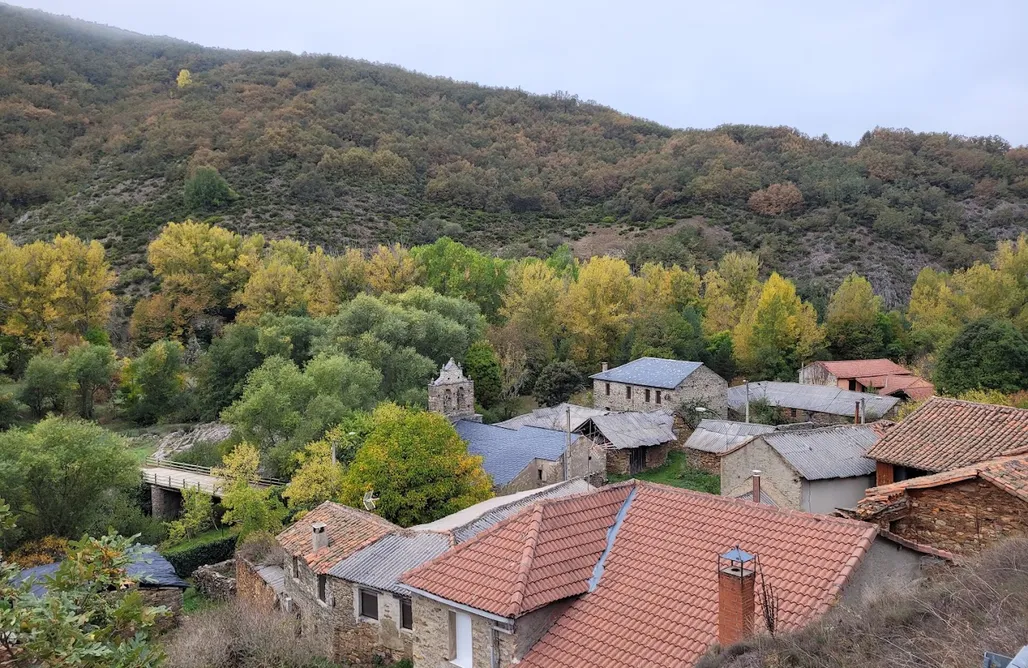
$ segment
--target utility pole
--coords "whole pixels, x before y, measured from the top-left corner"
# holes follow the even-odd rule
[[[748,423],[750,422],[750,406],[749,389],[749,385],[748,380],[744,379],[744,382],[746,394],[745,415],[745,422]]]
[[[566,481],[569,479],[569,463],[571,440],[571,408],[569,403],[566,407],[566,429],[565,450],[563,460],[563,480]]]

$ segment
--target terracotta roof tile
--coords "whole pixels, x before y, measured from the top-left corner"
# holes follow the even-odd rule
[[[881,509],[882,505],[906,494],[908,490],[923,489],[941,486],[979,477],[992,483],[1003,490],[1028,502],[1028,453],[1014,456],[996,458],[968,466],[868,489],[863,500],[858,504],[857,513],[861,518],[871,518]]]
[[[816,362],[830,373],[838,378],[852,378],[901,375],[911,375],[909,370],[887,359],[869,359],[867,360],[824,361]]]
[[[524,667],[605,668],[615,666],[680,666],[693,664],[716,639],[718,598],[716,556],[737,545],[758,555],[765,574],[781,593],[781,622],[786,629],[801,626],[830,606],[876,536],[876,527],[861,522],[797,512],[649,483],[631,481],[582,496],[539,504],[405,576],[406,583],[429,593],[497,614],[515,616],[562,597],[580,595],[523,660]],[[622,506],[627,509],[617,532],[596,588],[588,593],[588,582],[607,542],[607,534]]]
[[[291,555],[302,557],[314,572],[323,574],[349,555],[393,531],[400,531],[399,527],[376,515],[331,502],[324,502],[277,536],[278,543]],[[319,522],[325,523],[329,546],[312,552],[312,525]]]
[[[868,451],[867,456],[876,460],[928,471],[938,472],[962,467],[1002,455],[1028,450],[1028,411],[1009,407],[934,397],[890,430]]]
[[[615,485],[594,493],[543,501],[458,546],[431,562],[407,573],[402,582],[412,587],[496,614],[514,618],[551,602],[585,592],[594,567],[605,548],[607,532],[631,489],[631,485]]]

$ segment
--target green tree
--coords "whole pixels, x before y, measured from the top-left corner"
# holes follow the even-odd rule
[[[733,333],[734,350],[740,365],[756,378],[791,380],[802,364],[810,359],[821,344],[822,336],[813,307],[799,298],[793,284],[774,272],[763,287],[758,298],[750,304]]]
[[[204,419],[215,419],[223,409],[230,405],[242,395],[246,378],[249,373],[261,365],[265,357],[258,349],[260,333],[257,327],[239,324],[228,325],[223,331],[222,335],[215,338],[201,359],[197,369],[197,389],[201,414]]]
[[[214,514],[213,497],[200,489],[182,489],[183,503],[182,515],[177,519],[168,523],[168,540],[173,543],[180,542],[185,539],[194,537],[214,527],[215,523]]]
[[[125,492],[139,482],[137,468],[123,440],[109,431],[91,423],[54,417],[44,420],[29,428],[16,428],[0,434],[0,487],[15,511],[19,526],[35,537],[53,535],[71,538],[82,535],[95,520],[103,499],[113,494]]]
[[[227,182],[214,167],[198,167],[191,177],[186,180],[184,192],[187,204],[194,210],[211,210],[225,205],[236,199],[238,195],[233,191]]]
[[[500,399],[502,387],[502,373],[499,359],[495,351],[487,341],[481,340],[470,345],[465,361],[464,369],[470,379],[474,381],[475,395],[476,401],[486,408],[492,408]]]
[[[370,490],[378,499],[377,513],[403,527],[432,521],[492,497],[491,482],[481,465],[481,457],[469,455],[465,444],[445,417],[421,410],[404,409],[392,404],[382,404],[372,413],[374,425],[344,476],[342,497],[343,503],[361,508],[363,495]]]
[[[21,666],[75,666],[83,668],[157,668],[163,663],[164,653],[160,645],[152,641],[158,621],[169,612],[165,607],[148,606],[138,588],[128,586],[136,581],[127,571],[137,549],[130,539],[112,535],[99,538],[87,538],[71,543],[69,553],[46,584],[46,592],[41,596],[31,593],[32,580],[24,580],[18,567],[0,561],[0,599],[6,603],[0,606],[0,662]]]
[[[87,343],[70,349],[66,363],[67,377],[74,385],[77,398],[79,415],[85,419],[93,419],[95,398],[98,392],[112,385],[117,366],[114,350],[110,346]]]
[[[937,389],[944,394],[955,395],[974,390],[997,390],[1007,393],[1028,389],[1028,340],[1010,322],[987,318],[967,324],[957,335],[939,357],[934,379]]]
[[[572,395],[583,387],[583,376],[573,362],[567,361],[555,361],[543,368],[536,381],[533,389],[533,393],[538,402],[545,406],[555,406],[569,400]]]
[[[501,260],[468,247],[447,237],[443,237],[432,244],[413,248],[410,253],[422,267],[426,286],[444,295],[464,298],[477,304],[488,318],[494,318],[500,306],[501,298],[507,278],[505,262]]]
[[[153,344],[138,357],[132,360],[126,365],[120,389],[124,405],[131,419],[140,424],[150,424],[169,419],[181,408],[185,385],[184,348],[180,343],[172,341],[161,341]]]
[[[826,340],[829,350],[836,359],[867,359],[880,357],[883,351],[885,340],[884,333],[880,327],[883,311],[881,298],[874,294],[871,284],[864,278],[852,273],[842,283],[830,300],[824,326]]]
[[[253,534],[274,534],[280,530],[288,511],[271,489],[253,486],[260,476],[260,451],[254,446],[243,441],[225,458],[223,466],[214,469],[211,473],[221,479],[221,504],[226,509],[221,521],[232,526],[239,536],[240,543]]]
[[[341,494],[344,471],[343,466],[333,460],[333,449],[338,447],[339,441],[348,442],[347,435],[337,428],[330,431],[324,439],[310,443],[295,455],[297,468],[283,494],[291,510],[303,509],[310,510],[326,500],[337,500]]]
[[[58,413],[63,411],[66,399],[73,386],[68,374],[65,362],[62,358],[50,353],[43,353],[32,358],[29,362],[22,380],[20,400],[28,406],[36,417],[42,418],[50,411]]]

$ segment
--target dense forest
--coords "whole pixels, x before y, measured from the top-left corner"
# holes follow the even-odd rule
[[[138,268],[135,283],[146,283],[145,248],[168,220],[207,219],[240,233],[288,236],[338,253],[345,246],[369,248],[380,242],[429,243],[443,235],[505,257],[545,256],[567,241],[579,256],[621,252],[635,269],[650,259],[708,270],[728,250],[755,252],[766,270],[786,274],[823,315],[829,293],[853,270],[867,276],[888,307],[902,306],[921,267],[954,270],[987,258],[1001,241],[1028,229],[1028,148],[1014,148],[1000,137],[964,137],[875,128],[853,146],[784,127],[723,126],[710,130],[677,130],[628,116],[565,92],[537,95],[434,78],[394,67],[324,55],[228,51],[131,33],[0,4],[0,229],[19,243],[66,232],[102,242],[116,268]],[[185,186],[201,169],[216,170],[230,187],[219,198]]]

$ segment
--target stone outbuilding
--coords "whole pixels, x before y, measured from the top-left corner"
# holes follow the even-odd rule
[[[853,507],[864,495],[866,490],[874,484],[875,462],[865,456],[868,449],[880,438],[886,423],[868,425],[826,427],[814,429],[775,431],[753,437],[723,454],[720,459],[721,495],[736,497],[753,493],[755,476],[759,481],[760,494],[770,498],[777,507],[794,509],[812,513],[829,514],[840,508]]]
[[[715,475],[721,475],[721,456],[726,452],[756,436],[774,431],[776,426],[727,420],[705,419],[700,421],[683,445],[687,463],[690,467]]]
[[[916,376],[909,370],[887,359],[869,359],[867,360],[817,361],[804,366],[799,373],[799,383],[804,384],[826,385],[852,391],[873,393],[918,401],[926,399],[934,394],[934,384]]]
[[[604,368],[601,372],[591,376],[594,408],[619,411],[651,411],[666,408],[673,410],[684,404],[704,408],[714,416],[725,418],[727,411],[727,382],[700,362],[695,362],[649,357],[644,357],[611,369]]]
[[[728,388],[728,402],[731,414],[736,419],[745,419],[748,402],[751,407],[754,402],[762,401],[781,410],[783,419],[789,422],[810,422],[823,425],[860,423],[893,418],[901,400],[897,397],[844,390],[837,387],[773,381],[761,381]]]
[[[663,411],[642,412],[633,411],[629,412],[614,412],[595,416],[585,421],[578,429],[581,434],[604,449],[606,473],[614,475],[634,474],[661,466],[666,462],[669,450],[677,444],[677,438],[673,430],[674,418],[669,412]]]
[[[1028,529],[1028,454],[998,458],[951,470],[869,489],[865,496],[847,516],[871,522],[901,538],[955,554],[971,554],[1007,537],[1025,534]]]

